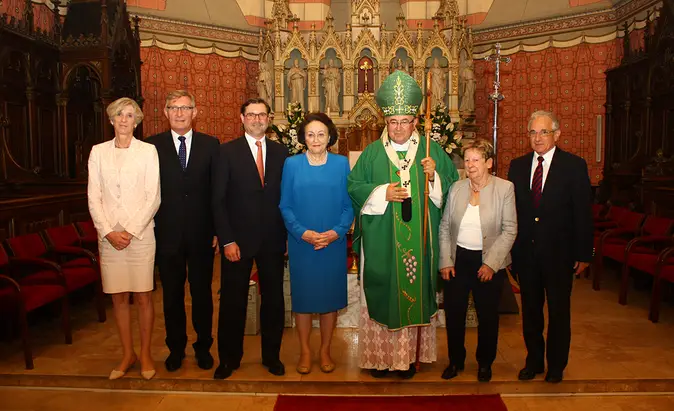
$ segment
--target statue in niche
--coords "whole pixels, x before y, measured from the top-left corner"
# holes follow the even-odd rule
[[[397,60],[395,69],[403,71],[403,64],[401,59],[399,57]]]
[[[472,61],[467,60],[460,72],[460,96],[459,112],[473,112],[475,109],[474,95],[476,82],[472,65]]]
[[[446,89],[445,89],[447,81],[445,70],[440,64],[438,58],[434,58],[432,67],[429,69],[432,75],[431,80],[431,93],[432,107],[436,107],[438,104],[443,103],[444,105],[444,100],[446,92]]]
[[[259,66],[259,75],[257,83],[258,96],[271,105],[273,97],[272,78],[272,74],[269,65],[263,61],[260,61]]]
[[[304,90],[306,86],[307,76],[306,72],[299,66],[299,60],[295,59],[292,67],[289,71],[287,75],[287,80],[288,86],[290,90],[290,94],[289,103],[298,102],[303,105],[304,103]]]
[[[325,96],[325,109],[329,112],[339,112],[340,108],[339,105],[340,79],[340,75],[339,68],[334,66],[334,60],[330,59],[323,70],[323,85]]]
[[[372,16],[369,10],[370,9],[364,8],[360,16],[361,24],[365,26],[369,26],[370,25],[372,20]]]

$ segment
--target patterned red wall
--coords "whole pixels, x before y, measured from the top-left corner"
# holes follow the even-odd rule
[[[163,113],[165,98],[168,92],[177,89],[186,89],[195,94],[198,112],[194,129],[217,137],[223,142],[241,136],[243,131],[239,115],[239,110],[242,103],[249,98],[257,96],[256,82],[258,71],[258,63],[241,57],[229,58],[213,54],[204,55],[192,53],[187,50],[173,51],[164,50],[157,47],[143,47],[141,51],[141,58],[143,62],[141,76],[142,94],[145,100],[143,109],[145,117],[143,121],[144,138],[169,129],[168,122]]]
[[[511,160],[531,151],[527,135],[527,125],[529,116],[533,111],[541,109],[550,110],[558,115],[562,132],[558,145],[563,149],[583,157],[588,165],[592,183],[597,184],[602,178],[603,162],[596,162],[596,148],[597,116],[601,114],[603,127],[606,96],[605,71],[619,63],[622,53],[622,40],[614,40],[598,44],[583,43],[569,48],[550,48],[537,52],[520,52],[510,56],[512,60],[509,64],[501,65],[501,85],[505,99],[499,104],[498,175],[505,178]],[[493,104],[487,97],[493,91],[494,65],[483,60],[475,60],[476,86],[476,119],[480,129],[478,136],[492,140]]]
[[[54,24],[54,12],[45,4],[33,4],[33,14],[34,28],[51,33],[53,32]],[[14,17],[18,20],[23,20],[23,16],[26,9],[26,4],[25,0],[7,0],[0,2],[0,14],[6,13],[9,18]]]

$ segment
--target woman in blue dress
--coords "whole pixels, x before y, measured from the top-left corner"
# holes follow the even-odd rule
[[[337,141],[337,129],[328,116],[322,113],[312,113],[307,115],[298,132],[298,140],[307,146],[308,150],[305,154],[296,155],[287,159],[283,171],[280,207],[288,232],[288,248],[291,288],[292,307],[295,317],[301,348],[300,358],[296,369],[301,375],[311,372],[311,354],[309,342],[312,325],[312,313],[320,314],[321,346],[320,351],[320,370],[327,373],[334,371],[335,364],[330,355],[330,344],[337,317],[337,311],[347,305],[347,248],[346,234],[353,221],[352,203],[347,192],[347,179],[350,169],[347,157],[328,153],[327,149]]]

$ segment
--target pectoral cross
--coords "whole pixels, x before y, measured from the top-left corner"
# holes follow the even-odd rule
[[[494,153],[497,153],[498,107],[498,103],[505,98],[500,92],[500,63],[503,62],[507,64],[512,60],[508,57],[502,57],[500,53],[501,46],[499,42],[495,46],[495,52],[486,57],[485,60],[491,62],[495,62],[495,71],[494,92],[488,96],[494,103],[493,137]],[[493,169],[492,171],[495,176],[497,169],[497,155],[494,156]]]
[[[361,66],[358,68],[364,71],[364,92],[367,93],[368,91],[368,70],[372,70],[374,68],[370,65],[368,60],[365,60]]]

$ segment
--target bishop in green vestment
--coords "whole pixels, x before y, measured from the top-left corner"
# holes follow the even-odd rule
[[[400,371],[403,378],[409,378],[414,375],[413,363],[416,356],[417,327],[422,327],[421,362],[432,362],[436,359],[434,322],[437,313],[436,288],[438,265],[438,243],[437,230],[442,214],[443,202],[453,182],[458,179],[458,174],[450,159],[437,143],[431,141],[430,157],[425,158],[426,148],[425,139],[416,132],[418,110],[423,98],[421,90],[414,79],[402,71],[396,71],[383,82],[375,98],[384,113],[387,125],[380,139],[366,147],[348,178],[348,190],[353,202],[356,219],[354,235],[354,251],[361,253],[361,313],[359,347],[361,368],[371,368],[373,376],[380,377],[393,370]],[[427,200],[429,204],[426,246],[424,251],[423,227],[424,204]],[[429,199],[424,196],[425,175],[429,176]]]

